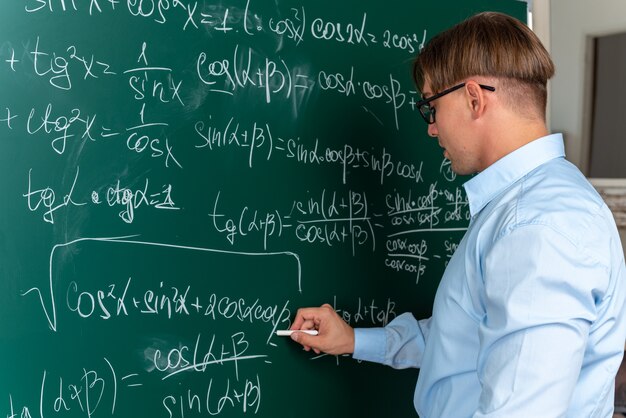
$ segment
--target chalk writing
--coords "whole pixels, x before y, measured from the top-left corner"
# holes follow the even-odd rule
[[[238,239],[248,236],[262,235],[264,249],[268,249],[268,241],[272,236],[280,237],[289,230],[298,241],[309,244],[319,244],[331,247],[335,245],[350,245],[354,255],[357,248],[368,244],[374,252],[376,245],[374,226],[366,193],[350,191],[345,195],[323,190],[319,197],[312,197],[303,201],[294,200],[290,208],[283,212],[276,210],[264,213],[246,207],[242,208],[238,216],[234,217],[222,213],[220,203],[220,191],[216,196],[210,217],[214,229],[225,236],[230,244],[234,246]]]
[[[228,379],[218,386],[217,379],[211,378],[205,390],[196,390],[188,389],[181,395],[168,395],[163,398],[163,406],[170,418],[177,417],[183,418],[188,414],[207,414],[213,416],[233,410],[238,410],[245,414],[247,413],[256,414],[261,406],[261,383],[258,374],[250,379],[246,378],[244,382],[232,382]]]
[[[161,281],[156,289],[142,289],[134,283],[131,287],[132,276],[124,282],[112,283],[103,288],[95,290],[87,290],[82,283],[70,281],[65,292],[65,300],[66,308],[83,319],[97,317],[103,320],[136,315],[161,316],[171,319],[178,316],[186,317],[197,315],[213,320],[224,319],[250,323],[262,323],[271,325],[271,332],[268,332],[268,339],[278,327],[288,328],[290,324],[291,311],[288,307],[290,301],[285,301],[282,305],[276,304],[264,306],[258,297],[254,301],[243,298],[233,298],[226,296],[220,296],[216,293],[206,294],[189,285],[181,289],[173,285],[168,286]]]
[[[238,148],[245,149],[248,166],[253,167],[258,152],[262,153],[261,158],[267,161],[271,159],[281,157],[292,160],[303,165],[324,166],[329,165],[339,166],[342,183],[347,185],[349,173],[357,169],[377,172],[381,186],[390,177],[396,177],[413,181],[417,183],[423,182],[423,162],[407,162],[394,158],[384,147],[380,150],[371,149],[367,150],[347,144],[338,148],[330,146],[324,147],[320,145],[320,139],[316,138],[312,143],[307,143],[302,137],[285,137],[280,132],[276,132],[268,123],[255,122],[247,126],[232,117],[222,126],[218,126],[209,118],[209,122],[197,121],[194,126],[196,133],[201,139],[194,146],[199,149],[206,149],[212,152],[232,148]]]
[[[202,248],[133,240],[129,237],[117,238],[81,238],[62,244],[57,244],[50,253],[49,292],[48,296],[38,287],[34,287],[23,293],[23,297],[33,292],[37,294],[43,311],[50,327],[53,331],[57,331],[57,312],[55,290],[55,281],[53,260],[57,251],[85,242],[131,245],[141,247],[150,247],[182,250],[192,252],[235,255],[243,258],[252,257],[286,257],[296,261],[295,275],[296,289],[302,293],[301,270],[300,260],[297,254],[290,252],[273,252],[259,253],[231,251],[207,248]],[[66,291],[66,302],[69,309],[84,318],[89,317],[97,312],[104,319],[111,317],[111,312],[115,311],[116,315],[127,314],[127,293],[132,277],[123,283],[119,284],[112,283],[101,289],[85,293],[79,290],[78,283],[70,282]],[[132,297],[132,305],[140,310],[146,307],[149,313],[163,312],[164,306],[168,315],[172,315],[172,303],[179,306],[181,311],[189,312],[186,303],[188,296],[188,289],[181,292],[176,286],[169,289],[175,293],[173,299],[162,293],[156,296],[154,291],[147,289],[143,297],[144,307],[141,297]],[[217,312],[226,318],[230,318],[228,312],[233,312],[232,308],[237,308],[232,315],[237,315],[238,309],[242,309],[241,299],[233,305],[228,298],[221,298],[217,306]],[[203,314],[215,318],[217,297],[210,295],[206,305],[200,305],[197,297],[193,303],[189,302],[198,313],[202,313],[202,309],[207,306]],[[278,312],[277,305],[272,311],[271,319],[274,330],[288,318],[290,313],[287,300],[283,306],[278,316],[274,315]],[[85,311],[79,311],[83,294],[86,299],[87,307]],[[115,308],[108,309],[102,305],[106,303],[113,303]],[[243,318],[251,315],[252,311],[243,310]],[[264,313],[260,318],[267,318]],[[222,303],[226,304],[222,311]],[[159,288],[164,288],[162,283]]]
[[[58,135],[50,140],[50,145],[57,154],[65,154],[68,139],[76,137],[80,133],[80,139],[92,139],[91,131],[97,116],[82,116],[80,109],[72,109],[69,115],[65,115],[53,116],[53,104],[48,104],[40,117],[36,109],[32,107],[27,120],[26,129],[29,135],[34,135],[41,131],[47,134]]]
[[[238,2],[242,5],[205,4],[199,8],[199,1],[167,0],[90,0],[89,5],[73,0],[26,0],[25,11],[29,13],[76,13],[87,12],[89,16],[110,13],[124,13],[162,25],[173,23],[183,30],[205,30],[224,35],[240,32],[252,37],[260,32],[273,33],[279,37],[282,44],[284,38],[297,45],[308,39],[321,42],[331,42],[353,46],[369,47],[378,46],[397,49],[413,54],[423,48],[427,34],[426,28],[421,33],[410,32],[399,34],[387,29],[380,31],[370,29],[367,12],[357,13],[353,20],[340,21],[324,16],[312,16],[305,6],[293,7],[287,10],[288,16],[263,16],[256,13],[257,1],[247,0]],[[120,2],[126,7],[117,7]]]
[[[209,87],[210,91],[233,96],[237,90],[249,87],[258,89],[264,97],[265,102],[269,104],[276,95],[286,100],[299,94],[302,101],[313,87],[309,81],[309,77],[304,68],[297,66],[291,66],[283,59],[274,60],[267,57],[260,57],[250,48],[245,51],[240,52],[238,44],[234,49],[231,57],[214,59],[204,52],[200,53],[196,61],[197,74],[200,81]]]
[[[427,136],[416,107],[421,95],[411,79],[411,62],[433,34],[414,4],[401,13],[386,4],[242,0],[25,0],[0,3],[0,89],[0,154],[4,168],[0,239],[4,285],[0,303],[11,316],[0,329],[9,341],[2,347],[4,380],[0,384],[0,412],[9,417],[78,417],[137,416],[189,418],[204,416],[281,416],[279,400],[292,407],[292,376],[315,376],[313,368],[331,360],[343,367],[353,360],[305,353],[275,331],[290,328],[296,308],[328,301],[347,324],[357,327],[383,327],[407,309],[426,316],[437,281],[456,250],[470,218],[468,200],[450,164]],[[327,379],[327,391],[378,399],[379,385],[356,381],[350,367],[345,367],[345,379]],[[357,406],[354,415],[366,414]]]
[[[365,300],[360,297],[357,299],[356,308],[354,311],[337,304],[339,303],[336,294],[333,298],[333,305],[337,313],[349,324],[353,326],[385,326],[397,316],[396,310],[396,302],[388,298],[381,307],[375,299]],[[354,306],[353,302],[350,306]]]
[[[81,206],[87,204],[83,202],[76,203],[72,198],[72,196],[79,174],[79,168],[77,168],[72,184],[69,189],[69,190],[64,196],[60,204],[57,200],[57,194],[50,186],[39,189],[33,189],[32,182],[32,168],[28,174],[28,185],[27,192],[23,195],[27,200],[28,209],[33,212],[37,211],[41,207],[43,211],[43,220],[51,224],[54,224],[54,213],[61,208],[71,206]]]
[[[27,190],[23,195],[27,202],[28,209],[32,212],[43,210],[42,218],[46,223],[55,224],[55,213],[62,208],[105,204],[110,207],[122,206],[122,210],[117,214],[124,222],[130,223],[134,222],[136,210],[143,206],[164,210],[180,210],[172,198],[172,186],[168,184],[159,189],[150,189],[150,179],[146,179],[142,188],[133,189],[121,186],[120,179],[115,185],[106,187],[104,193],[94,190],[89,193],[90,198],[77,202],[73,197],[80,173],[80,167],[77,167],[72,183],[67,192],[60,202],[54,188],[48,186],[36,188],[40,186],[33,186],[32,169],[29,170]]]

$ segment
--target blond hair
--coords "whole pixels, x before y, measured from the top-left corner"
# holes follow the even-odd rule
[[[513,105],[517,107],[534,107],[544,118],[547,99],[547,82],[554,74],[554,65],[548,53],[536,35],[522,22],[505,14],[493,12],[485,12],[476,15],[439,34],[431,39],[415,60],[413,70],[414,81],[421,90],[427,77],[433,94],[473,76],[495,77],[500,80],[500,91],[507,95]]]

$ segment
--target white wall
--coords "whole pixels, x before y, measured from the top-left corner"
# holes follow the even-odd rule
[[[592,77],[587,68],[593,57],[587,44],[592,37],[621,32],[626,32],[626,0],[533,0],[534,18],[538,25],[536,32],[548,46],[556,66],[556,73],[550,85],[550,126],[552,131],[559,131],[565,134],[566,151],[568,159],[580,167],[583,172],[587,172],[588,135],[590,115],[590,104],[587,78]]]

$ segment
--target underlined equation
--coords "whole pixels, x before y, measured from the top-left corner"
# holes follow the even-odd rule
[[[121,347],[106,338],[92,347],[93,354],[103,353],[103,361],[98,360],[98,366],[82,363],[82,373],[76,377],[70,374],[71,368],[66,368],[66,376],[44,369],[41,380],[40,397],[34,405],[51,414],[70,412],[94,417],[98,408],[114,415],[131,413],[125,400],[126,410],[119,409],[115,399],[130,396],[150,402],[156,397],[165,416],[180,416],[200,410],[203,414],[258,413],[261,407],[263,376],[271,376],[271,366],[276,360],[277,339],[276,330],[290,328],[294,306],[288,294],[303,292],[299,255],[288,252],[248,253],[144,241],[136,237],[84,238],[55,246],[51,253],[49,283],[26,290],[22,296],[40,304],[43,319],[54,334],[61,336],[75,329],[83,329],[87,339],[99,339],[100,329],[111,327],[136,330],[159,323],[158,332],[147,337],[132,333],[125,336]],[[274,274],[281,282],[275,296],[259,297],[266,285],[261,272]],[[171,256],[184,263],[195,263],[206,267],[181,277],[176,266],[167,262]],[[108,277],[108,281],[91,280],[96,271]],[[146,260],[162,260],[152,269],[144,267]],[[33,406],[14,403],[12,411],[29,409]],[[207,282],[222,283],[213,292]],[[182,411],[182,401],[194,398]],[[223,285],[226,277],[232,285],[229,289]],[[195,398],[202,399],[201,406],[195,405]],[[136,403],[137,412],[142,404]]]
[[[68,176],[61,180],[53,179],[31,168],[24,183],[24,192],[21,197],[25,200],[27,210],[35,214],[43,221],[53,225],[59,217],[66,220],[68,209],[77,209],[87,211],[96,207],[109,208],[123,223],[132,224],[138,214],[148,210],[180,210],[171,184],[155,184],[148,176],[138,183],[130,184],[123,183],[120,178],[114,183],[106,185],[89,185],[82,179],[80,166],[77,166],[72,176]]]
[[[42,414],[68,413],[90,417],[98,413],[113,416],[140,412],[143,408],[141,402],[157,402],[165,417],[196,412],[195,399],[202,399],[200,409],[204,414],[257,413],[261,407],[263,375],[270,373],[277,345],[275,331],[290,327],[292,315],[289,297],[279,296],[269,302],[255,295],[264,284],[245,273],[248,266],[254,269],[276,262],[275,273],[291,282],[284,285],[297,289],[301,286],[299,258],[293,253],[244,253],[142,241],[132,237],[82,239],[57,245],[50,255],[50,283],[27,290],[22,296],[39,300],[43,317],[54,334],[61,336],[75,329],[83,329],[87,340],[99,339],[100,329],[108,327],[137,330],[151,323],[159,323],[159,332],[147,338],[133,333],[124,336],[124,345],[105,339],[90,348],[92,358],[102,353],[103,359],[78,362],[75,371],[70,367],[64,367],[65,372],[42,370],[38,400],[21,405],[18,401],[11,404],[12,412],[38,410]],[[208,268],[183,282],[165,260],[169,253],[184,252],[187,261],[204,259]],[[223,275],[235,276],[239,281],[231,291],[212,292],[201,283]],[[147,258],[164,260],[154,273],[133,269],[132,263],[143,264],[142,250]],[[245,282],[256,282],[257,290],[243,297],[237,289]],[[93,282],[94,271],[104,272],[111,279],[106,282]],[[66,265],[69,256],[76,251],[83,262],[75,259]],[[118,402],[130,396],[138,401],[129,409],[128,401]],[[183,399],[194,399],[182,410]],[[234,262],[239,268],[231,267]]]
[[[77,365],[62,372],[44,369],[36,376],[31,376],[32,388],[28,397],[18,397],[8,394],[0,409],[10,417],[59,416],[80,416],[88,418],[95,416],[123,416],[127,414],[140,414],[143,408],[139,403],[132,403],[130,410],[125,401],[130,397],[138,400],[157,399],[162,416],[181,417],[192,413],[215,415],[234,413],[257,414],[262,404],[262,372],[258,371],[259,366],[253,366],[257,371],[246,371],[249,362],[268,362],[268,354],[249,354],[250,346],[245,333],[235,333],[219,343],[214,336],[203,342],[199,334],[194,347],[180,346],[174,349],[146,347],[146,362],[152,364],[146,369],[129,370],[111,358],[103,357],[88,364]],[[180,375],[193,374],[211,374],[204,385],[186,385]],[[167,379],[181,381],[176,389],[169,389],[161,383]],[[160,346],[165,347],[166,343],[161,342]],[[217,377],[215,370],[221,371]]]

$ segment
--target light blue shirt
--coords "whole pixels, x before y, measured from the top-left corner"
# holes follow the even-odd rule
[[[565,160],[562,135],[551,135],[534,141],[502,158],[465,184],[472,217],[469,228],[444,273],[435,298],[432,318],[418,321],[410,314],[402,314],[384,328],[356,329],[354,358],[382,363],[396,368],[421,367],[414,398],[415,407],[421,418],[453,418],[476,417],[528,418],[547,417],[608,418],[612,416],[614,397],[614,378],[621,361],[626,337],[626,274],[623,251],[612,215],[600,197],[577,168]]]

